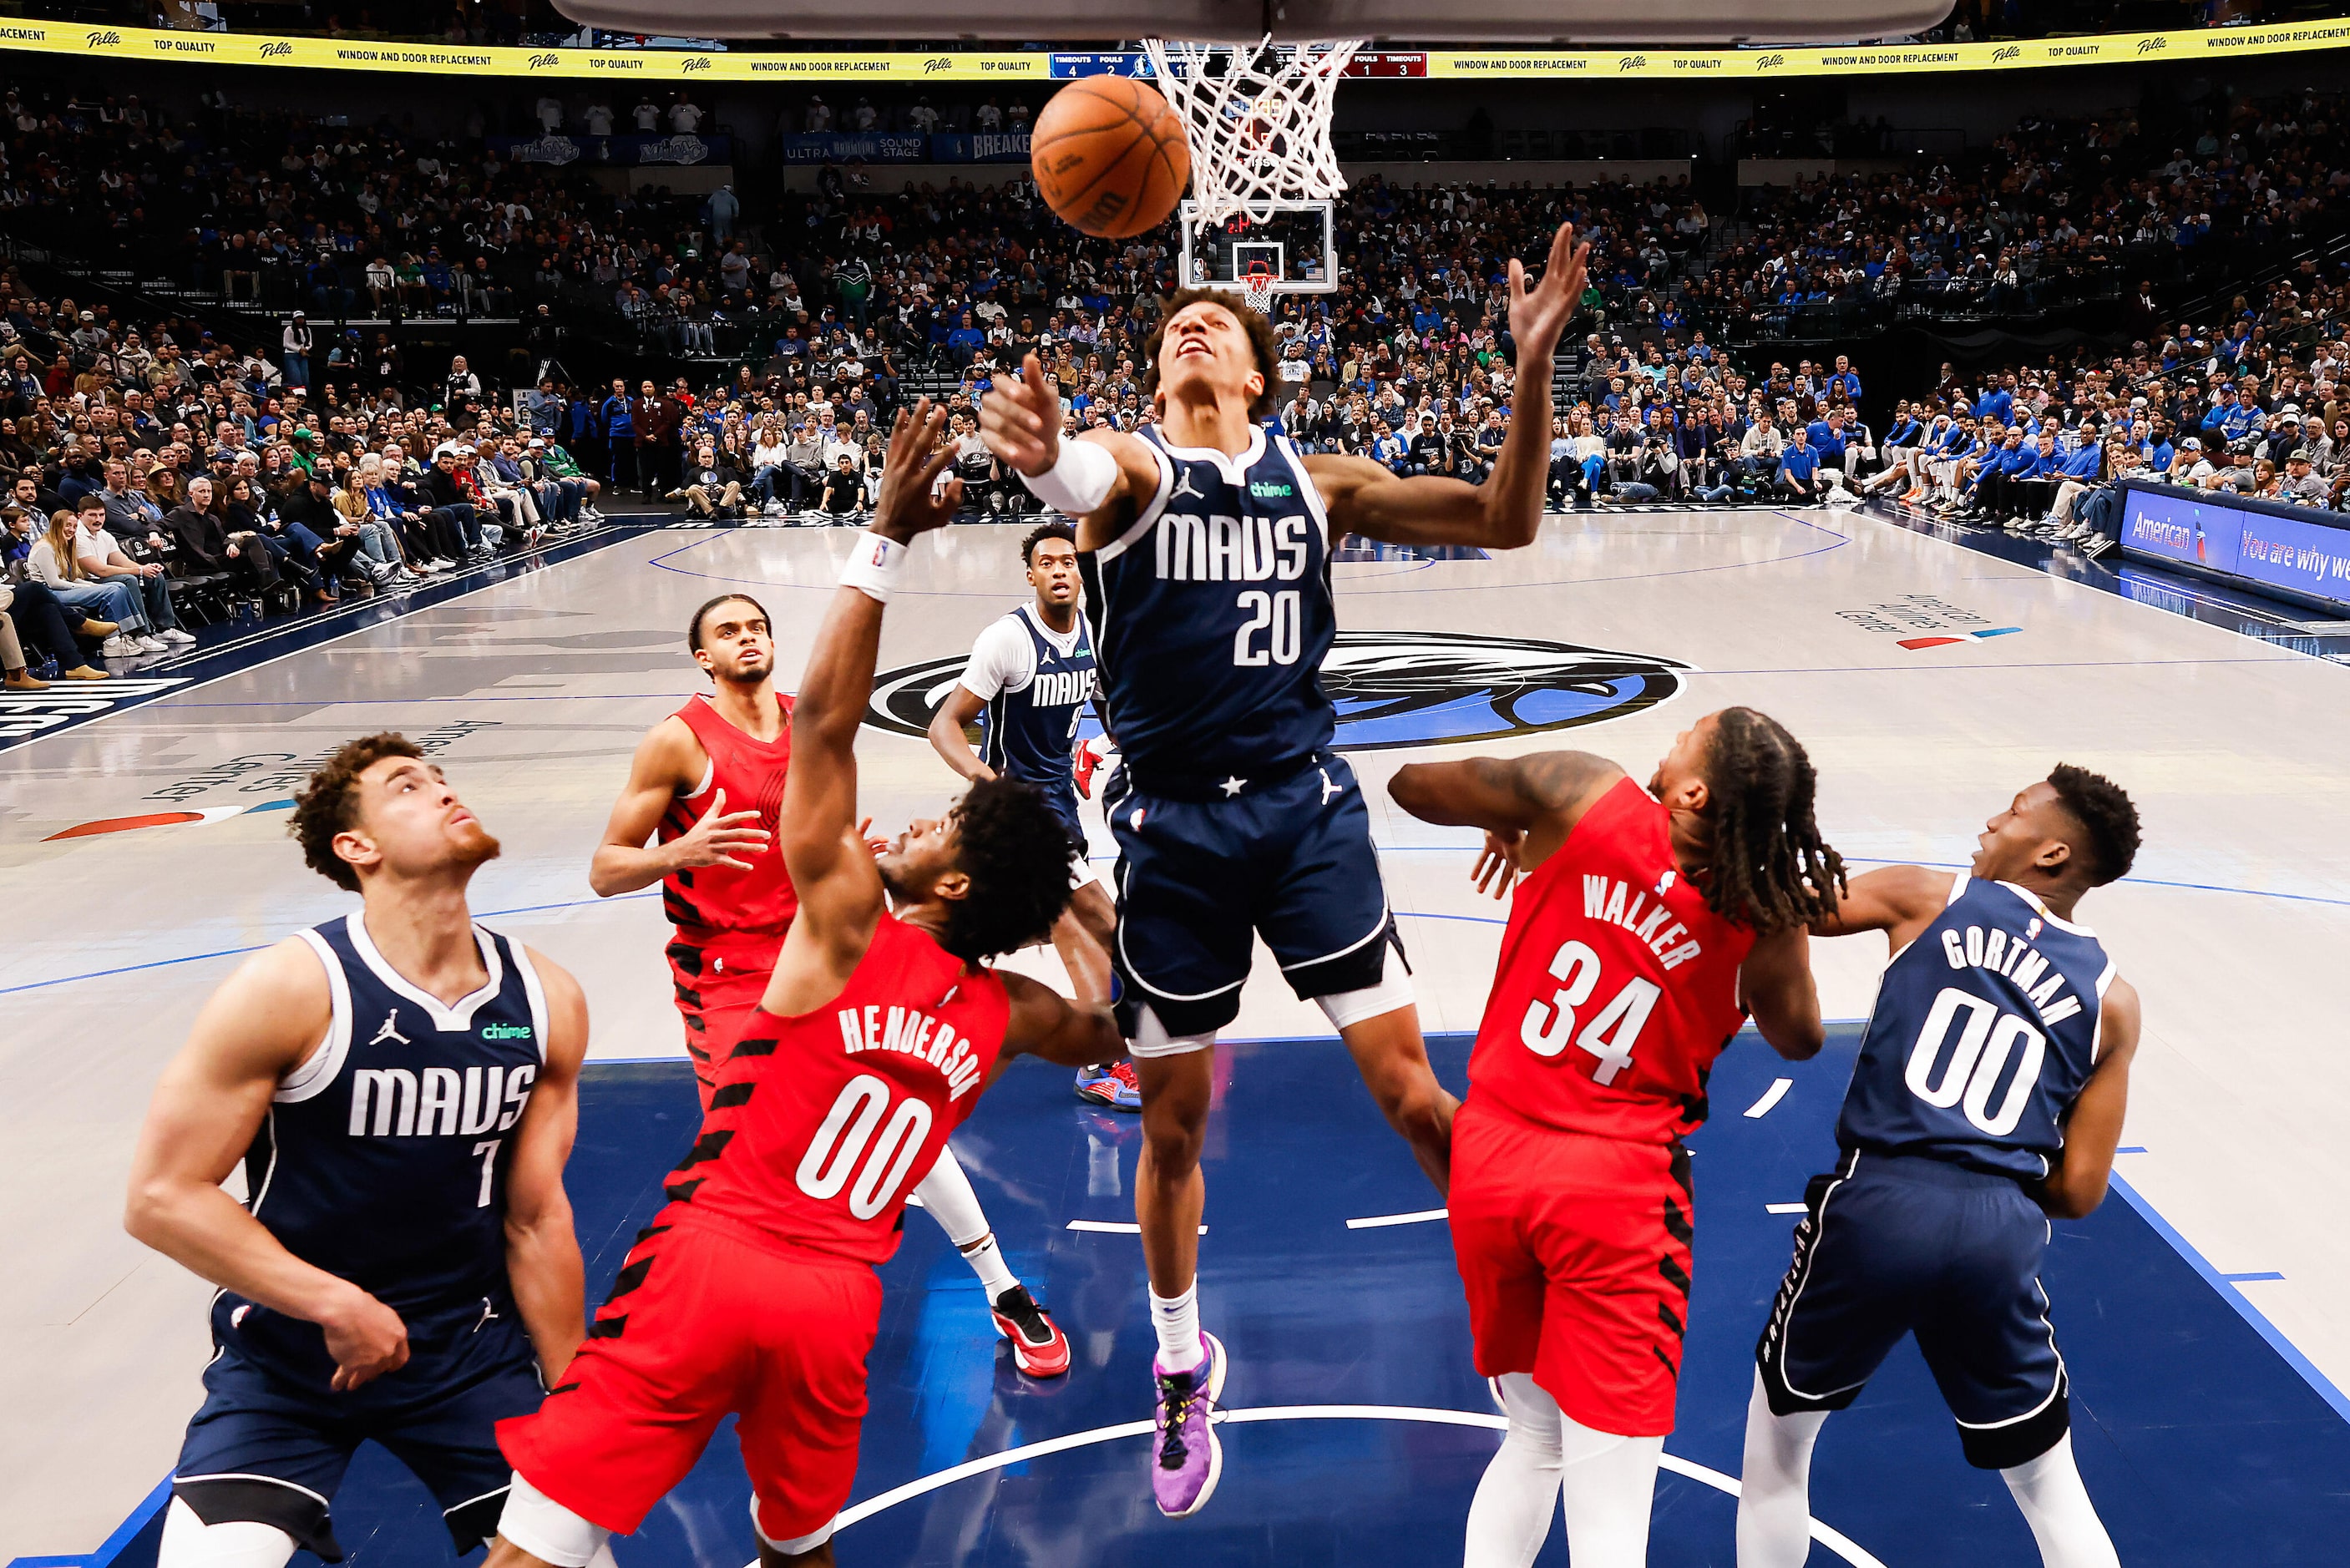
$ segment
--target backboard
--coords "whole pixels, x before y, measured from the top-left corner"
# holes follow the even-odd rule
[[[1900,36],[1923,31],[1947,19],[1952,0],[1476,0],[1432,7],[1423,0],[1153,0],[1109,19],[1097,0],[966,0],[951,8],[940,0],[868,0],[846,7],[832,0],[556,0],[559,11],[582,23],[622,32],[745,38],[870,39],[946,38],[1037,42],[1097,42],[1108,33],[1179,38],[1305,40],[1344,38],[1575,46],[1626,44],[1833,43]]]
[[[1214,223],[1201,221],[1200,202],[1187,199],[1178,207],[1181,243],[1180,275],[1184,286],[1211,286],[1244,292],[1252,273],[1268,274],[1273,293],[1328,293],[1336,290],[1338,270],[1333,203],[1327,201],[1278,202],[1265,222],[1252,223],[1243,216]]]

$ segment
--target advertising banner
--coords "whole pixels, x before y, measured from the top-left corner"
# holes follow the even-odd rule
[[[2126,552],[2181,564],[2350,607],[2350,515],[2244,499],[2229,493],[2129,484],[2124,498],[2121,544]]]

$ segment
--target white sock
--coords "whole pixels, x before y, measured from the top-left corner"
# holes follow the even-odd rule
[[[2055,1446],[2032,1461],[2000,1471],[2036,1539],[2045,1568],[2117,1568],[2117,1554],[2093,1506],[2078,1472],[2069,1431]]]
[[[1561,1414],[1560,1423],[1563,1443],[1562,1499],[1570,1557],[1574,1568],[1645,1568],[1656,1473],[1662,1455],[1663,1437],[1619,1437],[1586,1427]]]
[[[186,1501],[175,1496],[169,1503],[157,1560],[160,1568],[283,1568],[294,1553],[296,1544],[282,1528],[256,1521],[226,1521],[207,1526]]]
[[[1463,1568],[1530,1568],[1546,1538],[1559,1499],[1564,1461],[1561,1415],[1556,1405],[1526,1374],[1511,1373],[1498,1378],[1510,1423],[1507,1434],[1480,1482],[1468,1518]]]
[[[1159,1370],[1170,1373],[1190,1372],[1204,1359],[1197,1307],[1197,1280],[1178,1296],[1163,1298],[1153,1290],[1149,1292],[1150,1314],[1159,1346],[1157,1364]]]
[[[923,1207],[941,1226],[977,1275],[990,1302],[1018,1282],[1003,1262],[976,1194],[950,1147],[942,1148],[931,1172],[914,1190]]]
[[[1782,1417],[1772,1413],[1759,1369],[1750,1400],[1737,1521],[1737,1568],[1803,1568],[1811,1548],[1810,1520],[1808,1510],[1808,1471],[1815,1441],[1828,1413],[1801,1412]]]

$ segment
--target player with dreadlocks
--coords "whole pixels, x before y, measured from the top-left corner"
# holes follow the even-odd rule
[[[1662,1438],[1671,1428],[1690,1282],[1693,1208],[1685,1137],[1706,1119],[1708,1069],[1749,1015],[1782,1057],[1809,1059],[1825,1040],[1808,958],[1808,927],[1835,908],[1844,868],[1814,824],[1815,776],[1802,745],[1773,720],[1747,708],[1709,713],[1678,738],[1645,791],[1610,761],[1572,752],[1404,766],[1389,786],[1397,804],[1426,821],[1487,830],[1475,881],[1503,898],[1522,875],[1470,1067],[1471,1090],[1454,1122],[1450,1220],[1470,1309],[1476,1362],[1509,1417],[1509,1432],[1479,1487],[1468,1519],[1466,1568],[1522,1568],[1537,1555],[1561,1497],[1575,1568],[1641,1568]]]

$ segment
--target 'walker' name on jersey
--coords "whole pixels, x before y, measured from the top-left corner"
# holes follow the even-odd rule
[[[1628,888],[1627,883],[1602,876],[1583,875],[1585,918],[1616,925],[1628,931],[1661,960],[1664,970],[1670,971],[1701,954],[1701,943],[1688,938],[1688,927],[1676,919],[1662,898],[1678,875],[1668,870],[1654,891]]]
[[[1116,736],[1135,784],[1148,793],[1155,777],[1170,787],[1219,780],[1285,777],[1305,764],[1333,737],[1336,715],[1318,675],[1336,637],[1328,523],[1303,460],[1285,439],[1252,427],[1249,448],[1241,454],[1171,446],[1154,427],[1140,433],[1161,473],[1158,489],[1118,538],[1079,556],[1109,730]]]
[[[897,1005],[869,1004],[837,1010],[837,1016],[846,1054],[856,1054],[870,1051],[899,1052],[920,1059],[937,1068],[948,1083],[950,1103],[960,1099],[979,1082],[983,1066],[969,1038],[958,1036],[951,1025],[920,1010]]]

